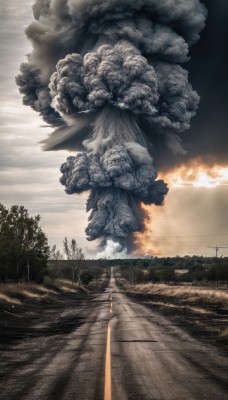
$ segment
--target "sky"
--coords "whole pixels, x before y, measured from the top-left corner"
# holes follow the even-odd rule
[[[147,210],[150,215],[146,231],[137,236],[139,247],[137,255],[180,256],[187,255],[215,255],[215,250],[207,246],[228,246],[228,183],[227,126],[227,60],[226,47],[228,35],[225,26],[228,9],[226,0],[219,0],[215,2],[205,0],[209,10],[207,26],[199,42],[191,52],[192,61],[186,65],[190,72],[190,81],[201,97],[200,107],[190,129],[186,134],[184,142],[188,151],[186,157],[179,160],[170,159],[170,164],[156,159],[162,176],[169,184],[169,193],[162,207],[151,207]],[[55,244],[61,251],[63,237],[75,238],[89,256],[94,254],[90,252],[95,249],[96,243],[87,242],[85,232],[88,216],[85,210],[87,194],[67,196],[59,182],[60,173],[59,168],[69,154],[67,151],[43,152],[40,142],[52,131],[34,111],[22,104],[22,97],[15,82],[15,77],[19,72],[19,67],[31,49],[30,44],[24,33],[24,29],[32,20],[31,6],[34,0],[0,0],[0,54],[1,58],[0,71],[0,188],[0,202],[9,207],[14,204],[24,205],[32,216],[41,214],[41,228],[47,234],[50,245]],[[221,249],[219,255],[228,256],[228,249]]]

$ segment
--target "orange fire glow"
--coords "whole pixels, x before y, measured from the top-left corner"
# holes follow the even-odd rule
[[[166,181],[170,187],[192,186],[195,187],[214,188],[219,186],[228,185],[228,166],[215,165],[211,166],[205,165],[199,157],[189,162],[184,165],[177,167],[168,172],[161,174],[160,177]]]
[[[155,207],[142,204],[141,206],[143,210],[144,210],[146,215],[144,223],[144,228],[143,230],[139,232],[135,232],[133,236],[134,238],[134,244],[136,248],[135,252],[134,250],[134,255],[139,257],[143,255],[148,256],[159,256],[161,252],[160,251],[159,244],[153,241],[153,231],[152,227],[153,215],[154,208]]]
[[[203,163],[201,159],[195,159],[183,165],[175,168],[165,173],[159,174],[159,178],[164,179],[168,184],[169,188],[179,188],[188,186],[195,188],[213,189],[218,187],[228,185],[228,165],[225,166],[217,165],[210,166]],[[143,231],[134,233],[134,242],[136,249],[134,254],[137,256],[161,256],[162,252],[161,246],[153,235],[153,214],[156,213],[156,206],[148,206],[142,205],[142,207],[146,212]],[[168,197],[167,202],[168,204]]]

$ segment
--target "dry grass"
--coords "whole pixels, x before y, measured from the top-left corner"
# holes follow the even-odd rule
[[[79,292],[81,292],[79,291],[87,293],[90,291],[84,286],[66,279],[57,279],[54,284],[54,288],[55,287],[59,289],[63,292],[68,292],[72,293]]]
[[[7,284],[0,284],[0,301],[12,304],[21,304],[22,301],[31,299],[38,300],[47,297],[52,294],[57,294],[60,292],[64,292],[64,293],[68,292],[75,293],[81,291],[88,293],[88,289],[83,286],[76,284],[78,283],[73,283],[69,280],[60,279],[55,281],[54,285],[45,285],[31,284],[21,283],[13,284],[15,283]]]
[[[224,290],[217,291],[212,289],[204,289],[192,287],[184,286],[171,286],[163,284],[145,284],[141,285],[136,285],[130,290],[147,294],[152,294],[188,300],[189,302],[206,303],[213,304],[217,303],[225,305],[228,305],[228,292]]]
[[[20,300],[9,296],[9,295],[2,293],[0,293],[0,302],[2,302],[12,304],[20,305],[21,303],[21,301]]]
[[[228,338],[228,328],[227,327],[225,328],[221,331],[220,336],[224,338]]]
[[[21,300],[30,299],[38,299],[46,297],[50,292],[51,294],[51,290],[41,285],[31,284],[20,283],[16,284],[1,284],[0,287],[0,300],[8,303],[17,304],[21,304]]]
[[[13,283],[9,284],[0,284],[0,301],[12,304],[20,304],[24,300],[32,299],[37,300],[47,297],[52,294],[59,294],[60,292],[67,293],[74,293],[81,292],[88,293],[89,291],[87,288],[83,286],[66,279],[58,279],[52,284],[41,285],[35,284],[18,283],[16,284]]]

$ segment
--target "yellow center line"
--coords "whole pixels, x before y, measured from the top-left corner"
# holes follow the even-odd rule
[[[112,396],[111,395],[111,329],[110,320],[108,323],[107,339],[106,350],[106,356],[105,375],[105,381],[104,396],[104,400],[111,400]],[[110,315],[112,312],[112,295],[110,292]]]

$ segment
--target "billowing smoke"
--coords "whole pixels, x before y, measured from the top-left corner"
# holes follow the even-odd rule
[[[97,254],[97,258],[114,258],[112,257],[118,254],[118,258],[122,258],[122,259],[126,258],[127,254],[127,250],[126,248],[122,249],[121,245],[117,242],[113,242],[113,241],[108,239],[104,250],[98,253]]]
[[[86,232],[88,240],[98,239],[109,248],[121,252],[129,241],[133,232],[140,230],[143,224],[143,213],[140,207],[141,203],[161,205],[168,190],[167,185],[162,180],[158,180],[153,161],[158,143],[176,154],[185,152],[181,144],[181,133],[190,127],[190,120],[195,115],[198,105],[199,97],[188,81],[188,73],[179,64],[188,61],[189,46],[197,41],[204,26],[206,15],[205,7],[197,0],[36,0],[33,8],[35,21],[25,30],[33,45],[33,51],[28,57],[28,64],[21,64],[21,73],[16,79],[24,98],[24,103],[40,113],[44,120],[57,128],[43,145],[46,150],[65,148],[84,151],[68,158],[61,168],[62,176],[60,181],[65,187],[68,194],[90,191],[87,208],[90,213],[88,226]]]

